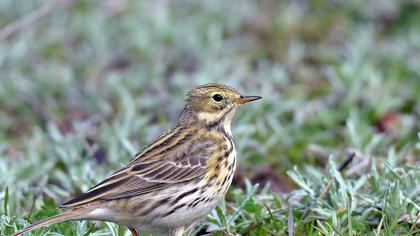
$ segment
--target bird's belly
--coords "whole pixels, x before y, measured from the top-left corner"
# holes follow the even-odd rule
[[[157,221],[161,224],[167,226],[175,227],[180,226],[186,225],[187,226],[199,221],[206,217],[213,209],[217,206],[221,199],[213,198],[211,201],[203,202],[198,205],[194,207],[190,207],[186,206],[179,209],[171,215],[163,217]]]
[[[139,232],[145,232],[152,233],[152,235],[167,235],[170,230],[171,229],[183,226],[187,227],[194,224],[198,222],[207,216],[218,204],[222,198],[214,198],[210,201],[204,202],[194,207],[185,206],[178,209],[173,213],[167,216],[164,216],[166,212],[158,210],[154,213],[145,218],[142,216],[136,216],[121,218],[114,222],[139,230]]]
[[[121,213],[117,213],[116,209],[97,212],[102,216],[96,215],[96,219],[111,221],[123,225],[133,228],[137,228],[141,231],[153,232],[159,234],[159,232],[166,232],[168,229],[177,227],[190,225],[206,217],[217,205],[223,198],[224,194],[214,194],[214,192],[198,190],[194,192],[192,190],[196,189],[198,185],[188,185],[177,189],[168,189],[159,196],[151,197],[148,202],[139,203],[140,205],[145,204],[148,206],[143,207],[137,211],[129,213],[127,212]],[[165,198],[169,199],[160,205],[155,204]],[[191,194],[186,195],[189,191]],[[182,194],[183,198],[179,198]]]

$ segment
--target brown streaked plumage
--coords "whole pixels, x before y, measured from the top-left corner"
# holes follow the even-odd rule
[[[219,84],[207,84],[191,90],[187,94],[186,104],[176,125],[160,136],[136,155],[127,165],[86,192],[62,204],[61,208],[68,210],[63,213],[36,223],[16,232],[13,236],[52,224],[68,220],[97,220],[108,221],[127,226],[133,235],[137,234],[135,229],[166,235],[182,235],[185,228],[204,217],[213,210],[224,196],[231,183],[236,163],[236,153],[230,127],[231,121],[235,113],[237,105],[262,98],[257,96],[242,97],[234,88]]]

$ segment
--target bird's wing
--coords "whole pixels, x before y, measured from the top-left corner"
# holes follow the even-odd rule
[[[127,166],[98,184],[86,192],[62,204],[61,207],[73,207],[97,200],[108,200],[117,199],[141,195],[166,188],[170,185],[184,182],[203,177],[205,173],[206,161],[217,151],[218,147],[216,140],[209,138],[192,136],[188,137],[182,134],[171,142],[167,142],[163,145],[157,145],[153,148],[144,150],[140,154],[144,156],[136,156],[134,161],[130,162]]]

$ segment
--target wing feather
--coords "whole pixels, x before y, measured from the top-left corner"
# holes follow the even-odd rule
[[[189,135],[183,135],[182,138],[174,138],[174,134],[168,133],[169,139],[178,141],[180,143],[170,143],[170,145],[158,145],[166,142],[163,140],[155,140],[160,144],[156,145],[153,144],[149,145],[145,156],[136,156],[134,161],[130,162],[126,167],[118,171],[86,192],[62,204],[61,207],[72,207],[77,206],[97,200],[109,200],[136,196],[145,194],[167,188],[170,185],[181,183],[204,177],[207,159],[215,152],[217,148],[216,141],[207,137],[199,137],[194,139]],[[160,150],[154,150],[155,147]],[[161,139],[165,139],[164,135]]]

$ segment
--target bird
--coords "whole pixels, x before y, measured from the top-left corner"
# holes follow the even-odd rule
[[[139,152],[122,168],[87,191],[61,204],[62,213],[40,221],[15,232],[12,236],[16,236],[29,231],[61,222],[71,220],[88,220],[112,222],[127,227],[131,232],[133,236],[138,236],[137,230],[141,232],[146,232],[156,235],[181,236],[192,225],[198,222],[208,215],[223,199],[232,181],[236,166],[236,151],[231,130],[231,122],[239,105],[260,99],[260,96],[244,96],[232,87],[217,83],[210,83],[194,88],[187,92],[184,106],[175,125],[159,136]]]

